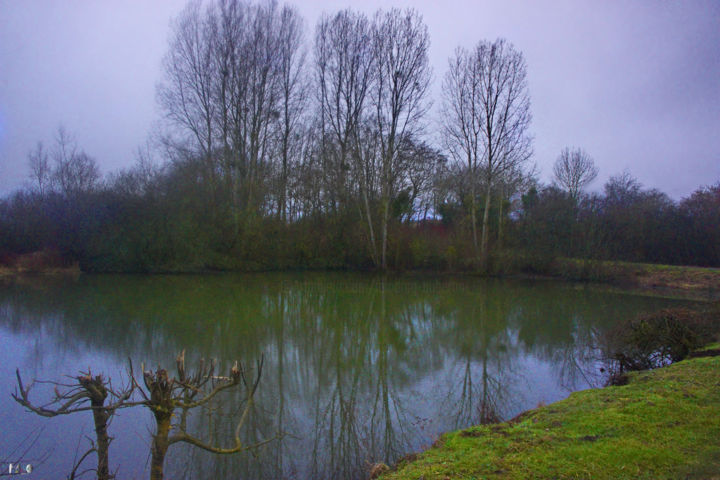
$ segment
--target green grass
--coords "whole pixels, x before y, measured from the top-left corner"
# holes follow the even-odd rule
[[[644,292],[665,294],[669,292],[689,298],[708,300],[720,298],[720,269],[700,267],[625,262],[617,261],[586,261],[581,259],[567,258],[558,258],[552,264],[548,271],[549,275],[562,277],[569,280],[593,281],[620,286]]]
[[[384,475],[382,479],[480,479],[491,478],[514,479],[633,479],[720,478],[720,356],[687,360],[662,369],[630,374],[630,384],[620,387],[610,387],[573,393],[568,399],[526,413],[514,421],[494,425],[474,427],[445,435],[437,445],[408,462],[400,462],[398,470]]]

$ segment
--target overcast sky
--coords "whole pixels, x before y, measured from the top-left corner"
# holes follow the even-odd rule
[[[439,106],[439,90],[449,57],[457,45],[472,47],[478,40],[504,37],[526,56],[532,105],[536,163],[543,181],[550,181],[552,163],[565,145],[583,147],[595,160],[601,173],[590,189],[599,191],[608,176],[627,170],[647,187],[659,188],[678,200],[702,185],[720,182],[720,1],[516,1],[422,1],[376,0],[362,1],[299,0],[294,2],[305,19],[307,33],[311,34],[320,14],[352,6],[368,13],[391,6],[416,7],[430,29],[435,104]],[[0,0],[0,195],[22,186],[27,178],[27,153],[40,140],[49,145],[59,124],[76,136],[79,146],[98,160],[104,173],[133,164],[135,148],[144,142],[159,114],[155,101],[155,87],[161,76],[161,60],[167,48],[170,22],[182,9],[186,2],[165,0],[105,1],[28,1]],[[436,131],[430,118],[428,132]]]

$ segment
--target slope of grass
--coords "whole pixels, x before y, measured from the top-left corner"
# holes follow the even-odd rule
[[[670,290],[693,292],[706,296],[720,291],[720,268],[712,268],[612,261],[587,261],[579,259],[563,258],[555,261],[551,269],[554,274],[570,279],[598,281],[627,286],[633,286],[641,289]]]
[[[627,386],[589,390],[573,393],[568,399],[528,412],[509,422],[493,425],[474,427],[445,435],[436,446],[407,462],[401,462],[397,471],[386,474],[383,479],[480,479],[491,478],[514,479],[632,479],[720,478],[720,356],[689,359],[665,368],[631,374],[630,382]]]

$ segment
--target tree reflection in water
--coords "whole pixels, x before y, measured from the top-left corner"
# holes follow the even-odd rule
[[[509,418],[541,401],[550,402],[565,396],[568,389],[585,388],[593,383],[595,338],[615,321],[645,310],[667,306],[671,301],[615,294],[553,283],[466,279],[404,280],[333,274],[279,274],[269,275],[159,276],[83,276],[74,283],[37,280],[26,283],[16,282],[0,287],[0,329],[5,337],[24,346],[21,354],[0,352],[0,363],[33,374],[35,369],[54,370],[58,377],[97,364],[113,375],[122,370],[128,357],[151,365],[165,363],[184,348],[194,359],[217,357],[222,366],[234,358],[248,364],[265,354],[264,375],[242,435],[248,445],[282,432],[283,437],[252,455],[220,457],[179,445],[168,453],[166,472],[172,478],[364,478],[371,462],[391,463],[404,454],[429,446],[441,432],[474,424]],[[118,440],[112,444],[111,459],[119,464],[121,476],[142,476],[146,454],[148,415],[125,415],[117,419],[110,428]],[[221,444],[232,438],[234,422],[243,404],[242,395],[233,393],[188,416],[189,427],[206,441]],[[35,422],[2,398],[0,408],[10,424],[7,432],[26,431]],[[62,473],[72,453],[60,448],[49,466]],[[80,432],[83,425],[67,426]]]

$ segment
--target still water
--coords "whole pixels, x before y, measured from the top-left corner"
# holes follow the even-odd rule
[[[219,457],[181,443],[169,447],[165,478],[209,479],[220,478],[364,478],[370,464],[381,461],[389,464],[406,454],[428,447],[444,432],[489,420],[511,418],[521,411],[566,397],[571,391],[602,385],[597,347],[602,334],[615,323],[642,312],[679,303],[671,300],[615,293],[582,286],[548,282],[462,278],[386,279],[355,274],[298,274],[138,276],[82,276],[77,279],[14,279],[0,285],[0,460],[33,462],[34,471],[24,479],[64,479],[93,436],[92,416],[86,412],[46,419],[25,411],[9,397],[14,390],[16,367],[25,379],[68,381],[66,376],[89,370],[109,376],[116,387],[127,381],[128,360],[147,368],[173,367],[176,354],[185,349],[189,366],[201,358],[216,358],[225,372],[236,359],[250,366],[263,355],[265,364],[254,407],[240,434],[247,444],[282,435],[255,452]],[[120,411],[111,422],[110,463],[118,478],[148,478],[152,415],[144,406]],[[211,408],[194,412],[187,429],[204,441],[228,446],[244,403],[241,391],[225,393]],[[35,385],[31,398],[39,404],[53,396],[48,384]]]

